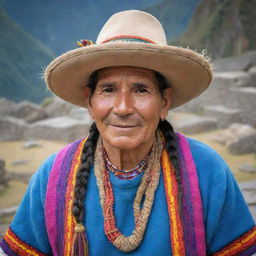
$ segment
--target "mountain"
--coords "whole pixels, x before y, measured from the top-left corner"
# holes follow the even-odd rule
[[[167,38],[169,41],[182,34],[185,30],[197,6],[200,1],[198,0],[178,0],[180,1],[175,0],[171,1],[172,0],[165,0],[145,9],[145,11],[150,13],[159,19],[163,26],[165,30]]]
[[[40,42],[27,33],[11,20],[1,8],[0,10],[0,87],[0,96],[15,101],[20,101],[26,99],[38,103],[45,97],[50,95],[50,93],[46,91],[44,83],[39,77],[43,67],[45,67],[54,56],[52,52],[48,49]]]
[[[11,18],[29,33],[39,40],[52,50],[57,55],[77,47],[76,41],[82,39],[88,39],[95,42],[98,34],[103,25],[111,15],[119,11],[130,9],[146,10],[156,16],[162,23],[166,31],[168,39],[171,39],[184,31],[199,1],[200,0],[127,0],[123,1],[117,0],[108,0],[104,1],[100,0],[89,1],[83,0],[61,0],[61,5],[59,0],[10,0],[12,1],[2,0],[2,6]]]
[[[179,38],[172,42],[177,45],[188,46],[199,51],[206,49],[212,58],[216,59],[216,58],[241,55],[244,52],[256,49],[256,25],[255,21],[256,13],[256,0],[203,0],[198,6],[193,16],[186,32]]]
[[[46,92],[44,82],[37,78],[43,67],[47,65],[53,57],[69,50],[77,48],[76,41],[83,39],[89,39],[95,42],[98,33],[103,25],[111,15],[119,11],[130,9],[136,9],[148,11],[154,15],[161,21],[169,39],[182,33],[185,29],[199,1],[200,0],[127,0],[123,1],[117,0],[108,0],[104,1],[100,0],[89,1],[85,0],[21,0],[0,0],[0,5],[1,9],[0,16],[1,41],[0,46],[0,96],[16,101],[20,101],[26,99],[38,103],[50,94]]]
[[[3,2],[2,6],[11,18],[29,33],[42,42],[54,52],[58,55],[66,51],[73,49],[77,47],[76,42],[81,39],[88,39],[95,42],[100,29],[110,16],[116,12],[128,9],[143,9],[160,1],[158,0],[131,0],[127,1],[113,0],[105,0],[107,1],[97,0],[92,1],[80,0],[73,1],[71,0],[21,0],[15,0],[7,1],[2,0]]]

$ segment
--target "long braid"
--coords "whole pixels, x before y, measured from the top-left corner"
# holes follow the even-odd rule
[[[172,126],[168,121],[164,120],[159,122],[158,127],[162,132],[166,140],[166,144],[165,146],[169,156],[170,160],[174,167],[175,172],[175,176],[178,186],[178,194],[179,210],[182,215],[182,185],[179,160],[178,144],[177,137]],[[167,81],[163,75],[157,72],[155,72],[156,78],[158,82],[159,88],[160,93],[163,95],[165,90],[169,87],[172,87],[170,83],[168,85]]]
[[[166,140],[166,144],[165,146],[171,162],[173,164],[175,173],[175,177],[178,185],[178,195],[179,207],[180,213],[182,213],[182,209],[181,205],[182,201],[182,184],[180,170],[179,155],[178,148],[178,144],[177,137],[171,124],[166,120],[162,121],[160,121],[158,127],[160,129],[164,136]]]
[[[86,191],[87,181],[87,180],[89,176],[90,168],[93,164],[94,160],[94,154],[97,142],[98,136],[99,138],[99,133],[95,124],[94,122],[91,126],[89,135],[87,141],[85,142],[84,147],[82,153],[80,166],[76,177],[76,182],[74,192],[74,200],[73,207],[72,211],[77,223],[82,223],[84,214],[84,208],[83,203]]]

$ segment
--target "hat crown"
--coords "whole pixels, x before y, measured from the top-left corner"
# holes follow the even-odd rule
[[[162,26],[160,22],[153,16],[145,12],[136,10],[129,10],[127,11],[119,12],[110,17],[101,30],[99,34],[97,39],[96,44],[100,44],[106,41],[111,41],[111,39],[125,38],[127,35],[127,38],[139,38],[146,41],[151,41],[157,44],[163,45],[167,45],[166,35]]]

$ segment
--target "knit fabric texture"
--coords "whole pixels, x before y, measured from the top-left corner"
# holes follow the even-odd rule
[[[255,224],[233,176],[229,169],[221,157],[209,147],[193,139],[187,139],[180,135],[180,140],[186,148],[182,157],[194,158],[190,166],[185,166],[186,172],[182,172],[182,180],[185,196],[190,193],[190,197],[184,196],[183,201],[185,213],[194,213],[194,208],[201,209],[202,217],[199,210],[195,216],[185,214],[180,220],[176,227],[181,227],[174,238],[174,228],[175,210],[170,216],[170,203],[174,202],[172,198],[175,192],[170,192],[168,199],[166,183],[170,184],[166,174],[166,165],[162,163],[162,169],[159,184],[155,194],[155,198],[151,213],[142,243],[136,250],[126,253],[117,250],[106,238],[103,228],[103,219],[96,179],[92,168],[88,182],[88,186],[84,203],[86,211],[83,222],[85,226],[89,244],[89,255],[178,255],[179,250],[185,255],[252,255],[256,250],[256,231]],[[8,255],[69,255],[61,253],[67,249],[66,239],[72,239],[72,232],[66,232],[67,225],[74,225],[72,218],[63,220],[63,216],[65,216],[72,198],[72,185],[74,174],[65,169],[55,177],[48,178],[58,160],[61,166],[72,165],[71,170],[76,171],[79,164],[79,149],[83,148],[84,139],[71,144],[61,150],[57,157],[53,155],[49,157],[32,178],[27,191],[12,223],[1,243],[2,250]],[[133,206],[134,199],[143,174],[129,180],[121,180],[110,172],[110,178],[115,198],[115,208],[116,224],[125,236],[130,235],[134,227]],[[56,195],[58,199],[55,213],[50,208],[45,209],[47,193],[47,203],[56,201]],[[195,170],[199,184],[197,192],[193,179],[188,179],[191,171]],[[45,193],[51,182],[55,183],[56,190]],[[183,244],[178,248],[173,245],[179,238],[183,238]],[[186,244],[191,244],[190,253],[186,247]],[[58,218],[48,218],[54,213]],[[65,154],[70,154],[72,158],[65,158]],[[199,199],[197,195],[201,195],[201,204]]]

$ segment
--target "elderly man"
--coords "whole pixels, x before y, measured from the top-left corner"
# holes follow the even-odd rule
[[[32,179],[27,192],[15,217],[1,244],[3,252],[8,255],[71,255],[75,256],[94,255],[177,255],[252,255],[256,250],[256,228],[247,206],[228,167],[217,153],[204,144],[174,132],[170,123],[165,120],[169,110],[179,106],[198,96],[209,86],[212,78],[212,70],[206,58],[190,50],[167,45],[164,32],[158,20],[149,14],[141,11],[130,10],[113,15],[102,28],[95,45],[85,40],[80,43],[83,47],[66,53],[52,61],[46,70],[45,79],[49,89],[63,99],[74,104],[87,108],[94,122],[91,127],[89,136],[67,146],[58,153],[49,157]]]

